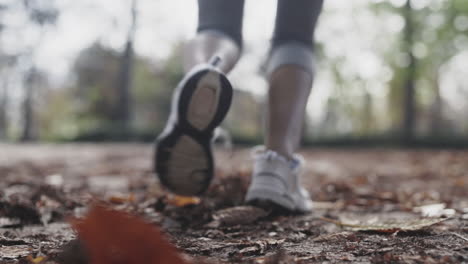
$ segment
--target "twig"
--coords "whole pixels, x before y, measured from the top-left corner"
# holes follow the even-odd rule
[[[340,226],[342,227],[343,225],[341,222],[330,218],[324,217],[320,217],[319,219],[323,221],[324,221],[335,224],[335,225]]]
[[[325,217],[320,217],[319,219],[324,221],[329,222],[341,227],[345,227],[358,228],[362,228],[362,225],[360,225],[344,223],[340,221]]]
[[[468,238],[465,237],[457,233],[453,232],[451,232],[452,234],[466,241],[468,241]]]

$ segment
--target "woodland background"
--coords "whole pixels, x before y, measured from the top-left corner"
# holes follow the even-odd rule
[[[194,33],[196,25],[196,1],[145,0],[109,1],[30,0],[0,0],[0,141],[151,141],[162,128],[168,115],[171,93],[182,75],[181,60],[183,45]],[[339,1],[328,0],[326,4],[316,35],[317,77],[308,110],[305,132],[306,143],[367,144],[419,144],[463,146],[468,144],[468,0],[379,0]],[[261,64],[266,53],[274,15],[274,5],[269,1],[248,1],[245,25],[246,32],[244,56],[237,70],[230,75],[236,89],[233,107],[224,125],[237,143],[258,143],[261,138],[263,105],[265,100],[266,85],[261,76]],[[259,9],[268,11],[268,15],[258,13]],[[104,29],[93,31],[94,27]]]

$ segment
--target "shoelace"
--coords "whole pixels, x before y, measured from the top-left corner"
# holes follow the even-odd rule
[[[278,153],[272,150],[266,149],[266,147],[262,145],[253,148],[251,154],[254,159],[278,160],[280,160],[288,164],[289,166],[292,170],[297,169],[300,165],[300,164],[304,163],[304,160],[302,156],[298,154],[295,154],[293,159],[289,159]]]

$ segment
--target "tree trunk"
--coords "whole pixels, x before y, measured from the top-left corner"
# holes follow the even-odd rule
[[[364,103],[362,111],[362,122],[361,131],[362,135],[368,136],[372,133],[375,132],[375,125],[373,111],[373,99],[370,93],[366,90],[364,97]]]
[[[407,54],[409,58],[409,64],[407,68],[407,72],[406,77],[404,84],[404,105],[402,130],[403,140],[406,143],[410,143],[414,140],[415,128],[416,105],[415,104],[415,90],[416,68],[416,59],[413,53],[412,49],[414,42],[414,35],[412,14],[413,12],[411,4],[411,0],[407,0],[404,11],[405,26],[404,33],[404,37],[405,49]]]
[[[132,85],[134,53],[133,46],[136,27],[137,12],[136,9],[137,0],[132,0],[131,13],[131,24],[129,30],[124,52],[123,53],[121,59],[120,70],[118,80],[118,100],[116,108],[116,119],[122,129],[129,130],[130,123],[132,116],[132,106],[131,89]]]
[[[4,140],[7,138],[8,124],[7,114],[8,100],[8,93],[7,89],[8,89],[6,82],[5,84],[2,84],[2,90],[0,94],[0,141]]]
[[[23,142],[29,141],[33,141],[37,140],[37,130],[34,109],[34,89],[36,78],[36,71],[34,66],[26,76],[25,85],[25,91],[24,100],[22,105],[23,123],[23,128],[22,135],[20,139]]]
[[[443,123],[443,115],[442,111],[443,105],[443,101],[440,93],[440,89],[438,81],[438,78],[436,77],[434,83],[435,85],[435,96],[431,106],[430,113],[431,118],[430,120],[430,124],[431,130],[430,132],[431,136],[438,137],[442,135],[444,130],[445,129],[446,129],[445,125]],[[438,73],[436,71],[435,75],[435,77]]]

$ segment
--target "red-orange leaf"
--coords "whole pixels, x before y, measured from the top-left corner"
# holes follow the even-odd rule
[[[178,264],[186,264],[176,250],[174,246],[167,242],[160,230],[154,226],[137,217],[124,212],[120,212],[97,206],[92,209],[84,220],[72,220],[73,227],[77,230],[79,238],[84,244],[90,259],[90,264]]]

